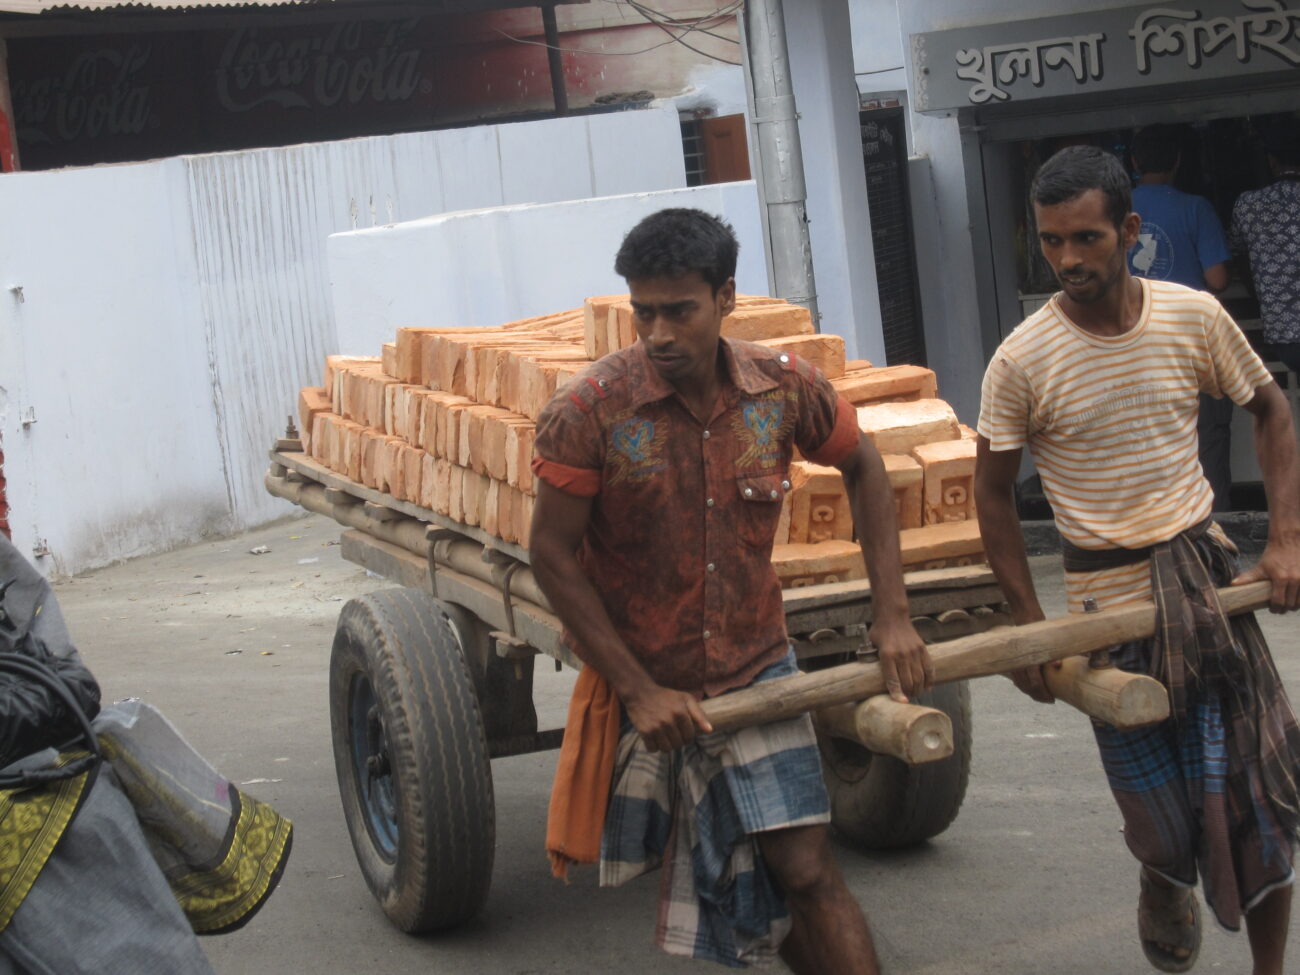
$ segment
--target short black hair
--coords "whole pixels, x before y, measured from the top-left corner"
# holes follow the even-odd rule
[[[1053,206],[1073,200],[1092,189],[1101,190],[1105,198],[1107,214],[1118,229],[1132,208],[1132,196],[1130,179],[1119,159],[1109,151],[1093,146],[1068,146],[1054,154],[1040,167],[1031,184],[1030,197],[1033,203],[1042,206]]]
[[[735,274],[739,245],[732,227],[720,218],[697,209],[669,208],[654,213],[640,221],[625,237],[617,253],[614,268],[626,281],[658,277],[680,277],[696,270],[715,292]]]
[[[1266,151],[1277,158],[1283,165],[1296,166],[1300,165],[1300,120],[1292,116],[1284,116],[1275,120],[1264,133],[1264,139]]]
[[[1134,136],[1132,148],[1133,161],[1138,171],[1144,174],[1172,172],[1177,165],[1181,154],[1182,130],[1179,126],[1164,124],[1155,124],[1143,128]]]

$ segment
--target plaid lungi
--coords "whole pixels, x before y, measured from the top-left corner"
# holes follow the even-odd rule
[[[1170,687],[1173,717],[1159,725],[1127,731],[1093,722],[1102,761],[1124,821],[1127,845],[1140,862],[1178,885],[1193,886],[1200,873],[1206,902],[1225,929],[1239,930],[1242,915],[1278,887],[1294,882],[1292,863],[1297,824],[1297,781],[1300,776],[1300,730],[1254,615],[1245,613],[1225,622],[1212,587],[1227,584],[1236,573],[1235,549],[1201,525],[1152,552],[1153,582],[1159,613],[1158,639],[1125,643],[1112,650],[1111,661],[1122,670],[1159,676]],[[1067,568],[1080,568],[1078,554],[1067,551]]]
[[[1276,888],[1293,882],[1292,835],[1282,826],[1263,789],[1257,770],[1240,754],[1239,735],[1228,729],[1218,696],[1210,695],[1192,700],[1184,724],[1167,721],[1152,727],[1123,731],[1108,725],[1093,723],[1102,762],[1123,820],[1126,843],[1137,860],[1176,884],[1192,887],[1200,874],[1205,900],[1223,927],[1239,931],[1242,915]],[[1149,641],[1137,641],[1112,650],[1112,663],[1124,670],[1144,673],[1150,653]]]
[[[602,840],[600,885],[615,886],[663,865],[655,942],[665,951],[741,967],[771,958],[790,928],[790,920],[784,897],[764,863],[754,833],[829,822],[829,804],[821,773],[820,759],[810,718],[803,716],[731,732],[700,735],[684,748],[670,753],[647,751],[639,735],[624,718]],[[754,683],[794,674],[794,653],[760,672]]]

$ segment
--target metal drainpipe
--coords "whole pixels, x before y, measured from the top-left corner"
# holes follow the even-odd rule
[[[776,296],[809,308],[815,327],[820,327],[806,208],[806,188],[797,115],[793,90],[782,5],[782,0],[749,0],[745,5],[745,65],[753,93],[755,136],[760,164],[762,194],[767,213],[768,234]]]
[[[545,41],[547,48],[549,72],[553,95],[555,115],[560,116],[567,115],[568,109],[567,91],[564,78],[555,7],[552,3],[540,6],[543,22]]]

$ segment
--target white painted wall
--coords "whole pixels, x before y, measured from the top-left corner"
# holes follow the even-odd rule
[[[822,331],[843,336],[850,356],[884,364],[884,346],[858,114],[859,102],[854,77],[850,22],[847,4],[840,0],[786,0],[784,7],[792,78],[800,121],[800,136],[807,189],[807,210]]]
[[[25,555],[44,540],[55,555],[40,564],[68,571],[165,548],[179,540],[232,529],[234,522],[224,482],[199,310],[188,219],[186,164],[177,158],[162,163],[0,176],[0,210],[5,216],[5,233],[0,234],[0,283],[23,287],[21,303],[9,291],[0,292],[0,415],[13,540]],[[20,421],[31,412],[37,421],[25,428]]]
[[[328,248],[334,316],[338,324],[338,351],[344,354],[378,355],[382,344],[393,341],[398,326],[487,326],[579,306],[586,296],[625,292],[626,284],[613,270],[614,256],[625,234],[643,217],[667,207],[695,207],[719,215],[731,223],[741,244],[736,278],[741,293],[769,293],[757,192],[753,181],[537,205],[512,206],[442,215],[390,226],[340,233],[329,237]]]
[[[853,0],[845,3],[850,13],[854,69],[859,91],[865,94],[907,90],[907,80],[900,31],[897,0]]]
[[[960,133],[955,120],[910,115],[911,152],[915,158],[909,168],[915,248],[928,364],[936,373],[940,395],[951,404],[962,422],[974,426],[978,418],[981,382],[987,357],[981,336],[979,308],[976,299],[976,274],[972,235],[972,220]]]
[[[908,113],[909,149],[914,158],[909,175],[917,266],[928,363],[937,373],[940,394],[952,405],[963,422],[973,425],[978,416],[980,384],[985,360],[975,288],[975,267],[971,236],[971,215],[962,142],[957,120]],[[857,90],[864,96],[910,88],[907,40],[911,33],[954,26],[964,17],[971,21],[1001,19],[1002,11],[1013,6],[1025,8],[1011,17],[1033,16],[1057,0],[1005,3],[1001,0],[941,0],[921,5],[900,0],[852,0],[848,3]]]
[[[295,408],[298,387],[319,382],[323,355],[338,348],[326,270],[325,240],[330,233],[462,209],[681,187],[685,180],[677,113],[669,105],[658,109],[48,172],[0,176],[0,208],[7,232],[0,236],[0,287],[23,285],[24,302],[0,290],[0,429],[14,542],[27,553],[44,540],[52,554],[39,562],[47,572],[70,573],[264,522],[294,509],[261,489],[266,450]],[[24,428],[21,416],[31,408],[38,422]]]

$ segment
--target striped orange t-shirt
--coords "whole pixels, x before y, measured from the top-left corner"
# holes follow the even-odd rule
[[[1082,548],[1143,547],[1167,540],[1209,515],[1213,496],[1197,459],[1198,392],[1229,397],[1239,405],[1251,401],[1255,388],[1272,378],[1235,323],[1213,296],[1169,282],[1140,279],[1144,303],[1137,326],[1120,337],[1099,337],[1077,327],[1060,308],[1057,295],[1013,331],[997,350],[984,376],[978,431],[995,451],[1030,447],[1061,535]],[[1084,597],[1093,596],[1101,607],[1150,598],[1149,566],[1143,562],[1116,569],[1066,575],[1071,611],[1079,611]]]

